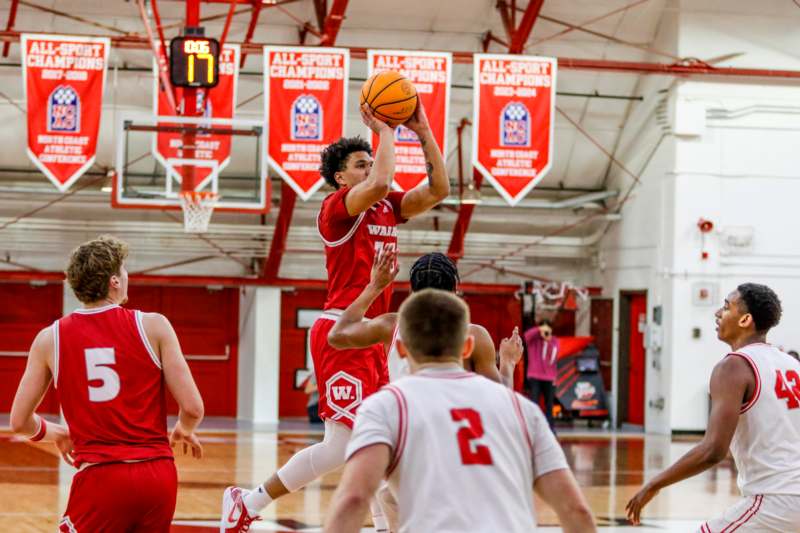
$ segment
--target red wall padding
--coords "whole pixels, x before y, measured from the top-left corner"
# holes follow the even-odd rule
[[[53,283],[42,286],[33,286],[27,283],[0,283],[0,412],[6,413],[10,411],[15,393],[27,362],[27,353],[38,331],[49,325],[62,316],[63,302],[63,291],[61,283]],[[54,389],[52,384],[37,412],[58,414],[59,408]],[[12,352],[22,352],[26,355],[16,355]]]
[[[129,291],[129,301],[126,307],[139,309],[146,312],[159,312],[168,318],[174,327],[204,402],[206,416],[222,416],[235,417],[237,409],[237,384],[239,291],[234,288],[210,290],[204,287],[176,287],[132,286]],[[177,414],[177,404],[169,397],[169,413]]]
[[[302,309],[322,309],[326,294],[324,290],[308,289],[300,289],[283,293],[281,307],[281,341],[279,417],[305,417],[308,397],[301,389],[295,388],[295,373],[306,369],[307,329],[298,327],[298,311]],[[520,302],[512,295],[465,294],[464,298],[470,306],[472,322],[482,325],[487,328],[498,348],[502,338],[510,335],[514,327],[520,325],[521,317]],[[396,289],[392,299],[392,310],[396,310],[409,293]]]
[[[308,329],[298,327],[298,312],[303,309],[312,310],[321,310],[325,300],[326,290],[299,289],[294,291],[287,291],[282,293],[281,306],[280,372],[279,417],[303,417],[307,416],[306,408],[308,397],[301,388],[295,388],[295,373],[306,370],[307,365],[306,360],[308,347],[307,342]]]

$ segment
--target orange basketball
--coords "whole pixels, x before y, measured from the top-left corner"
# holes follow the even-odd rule
[[[367,103],[375,116],[389,125],[396,126],[403,123],[410,118],[416,108],[418,100],[417,92],[412,82],[397,72],[393,71],[380,71],[372,75],[362,86],[360,104]]]

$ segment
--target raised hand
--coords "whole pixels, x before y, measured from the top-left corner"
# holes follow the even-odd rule
[[[417,106],[414,112],[408,120],[403,125],[415,132],[419,136],[423,133],[430,130],[430,125],[422,103],[419,99]]]
[[[399,271],[399,265],[397,261],[397,253],[395,248],[385,248],[380,250],[375,256],[371,273],[371,278],[370,282],[377,290],[382,290],[390,284],[396,277]]]
[[[365,103],[360,106],[360,111],[362,120],[367,127],[376,134],[380,135],[382,131],[391,131],[395,128],[391,126],[375,117],[368,105]]]
[[[502,339],[499,350],[500,360],[500,364],[515,367],[522,357],[523,351],[522,340],[519,334],[519,328],[515,327],[512,333],[511,337]]]

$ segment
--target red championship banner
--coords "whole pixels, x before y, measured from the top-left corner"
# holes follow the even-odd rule
[[[180,179],[191,170],[196,191],[205,188],[210,180],[218,175],[230,162],[232,137],[228,135],[201,133],[196,135],[194,141],[194,153],[184,151],[184,140],[181,132],[158,132],[153,134],[152,154],[167,170],[168,176]],[[219,56],[219,82],[215,87],[208,89],[196,89],[195,116],[211,119],[233,119],[237,94],[240,49],[238,44],[225,44]],[[154,59],[154,104],[155,112],[159,117],[172,116],[166,94],[159,89],[158,64]],[[176,87],[176,102],[180,114],[185,104],[183,96],[185,89]],[[210,122],[202,125],[222,129],[230,126]],[[176,125],[163,121],[159,121],[159,125]],[[180,163],[190,163],[193,167],[185,167]]]
[[[91,38],[70,36],[22,34],[21,38],[23,79],[27,108],[28,156],[61,192],[65,191],[95,162],[97,142],[110,41],[106,38]]]
[[[553,156],[556,73],[556,59],[530,56],[477,54],[474,57],[473,134],[473,164],[492,184],[509,204],[515,205],[543,178],[552,166]]]
[[[325,183],[319,171],[321,151],[328,145],[338,140],[343,134],[346,117],[345,109],[347,98],[349,67],[349,50],[336,48],[286,47],[267,46],[264,50],[265,94],[265,113],[268,135],[267,147],[269,164],[294,190],[302,200],[306,200]]]
[[[375,72],[386,70],[395,70],[414,83],[419,98],[424,107],[436,141],[442,153],[447,154],[446,147],[452,54],[444,52],[421,52],[378,50],[368,50],[368,78]],[[395,129],[396,170],[392,187],[403,192],[413,188],[427,177],[424,155],[416,134],[402,125]],[[371,133],[373,147],[378,145],[378,136]]]

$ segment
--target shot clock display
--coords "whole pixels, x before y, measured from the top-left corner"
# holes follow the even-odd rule
[[[194,36],[179,36],[170,41],[170,80],[173,86],[195,88],[210,88],[216,86],[218,82],[219,67],[218,62],[220,49],[219,43],[216,39]]]

